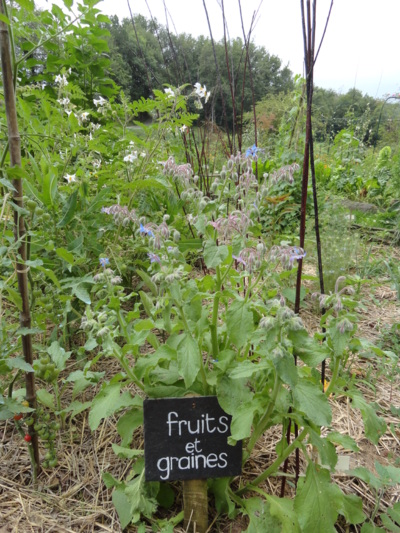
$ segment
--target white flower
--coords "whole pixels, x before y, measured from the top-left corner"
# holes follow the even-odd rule
[[[195,90],[195,92],[199,98],[205,98],[205,103],[207,103],[210,96],[210,92],[208,91],[207,90],[206,85],[203,86],[198,82],[194,84]]]
[[[75,174],[71,175],[67,174],[64,177],[64,179],[66,179],[68,183],[68,184],[74,182],[78,181],[76,180],[76,176]]]
[[[129,144],[130,146],[134,146],[135,142],[134,144],[134,141],[130,141]]]
[[[89,125],[89,129],[93,131],[93,132],[99,129],[101,126],[100,124],[96,124],[91,122]]]
[[[198,82],[194,84],[196,94],[201,98],[205,97],[207,92],[206,87],[207,86],[203,86]]]
[[[182,133],[184,134],[187,130],[188,129],[186,125],[183,125],[183,126],[179,128],[181,132]]]
[[[57,100],[58,103],[63,106],[67,106],[70,102],[70,100],[67,96],[66,98],[60,99]]]
[[[145,152],[141,152],[140,156],[142,157],[146,157],[146,153]]]
[[[70,110],[66,109],[65,111],[69,117],[69,115],[73,112]]]
[[[55,78],[55,83],[61,85],[59,86],[64,86],[68,84],[68,81],[65,75],[63,73],[62,77],[61,75],[57,75]]]
[[[168,98],[174,98],[175,96],[175,95],[174,91],[170,88],[165,88],[164,91],[168,96]]]
[[[108,101],[101,96],[100,95],[98,99],[93,99],[93,101],[96,107],[100,107],[104,106],[107,102]]]
[[[89,117],[89,113],[87,112],[82,112],[80,116],[80,118],[82,121],[83,122],[87,121]]]
[[[123,160],[125,161],[123,162],[128,162],[133,163],[137,158],[137,153],[135,152],[136,153],[132,153],[125,156]]]
[[[92,163],[94,168],[99,169],[101,165],[101,161],[97,159],[94,159]]]

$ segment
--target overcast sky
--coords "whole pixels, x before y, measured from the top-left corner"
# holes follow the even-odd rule
[[[315,69],[315,85],[333,89],[343,93],[354,87],[374,97],[400,91],[399,33],[400,9],[400,0],[334,0],[332,12],[327,31]],[[247,32],[253,13],[261,5],[252,38],[257,45],[264,46],[269,53],[277,55],[295,73],[303,74],[303,44],[301,27],[300,0],[241,0],[245,26]],[[169,16],[170,31],[190,33],[194,36],[209,35],[203,0],[165,0]],[[238,0],[224,0],[225,9],[230,37],[242,36]],[[120,19],[129,16],[128,0],[103,0],[96,6],[107,15],[117,15]],[[214,39],[220,39],[223,34],[221,11],[218,0],[205,0],[209,14]],[[331,0],[317,0],[317,44],[322,35]],[[164,0],[146,0],[153,16],[163,25],[166,21]],[[141,13],[149,19],[150,15],[145,0],[129,0],[133,14]],[[39,5],[49,6],[51,1],[39,0]]]

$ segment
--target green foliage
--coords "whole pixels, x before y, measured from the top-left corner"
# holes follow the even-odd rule
[[[261,100],[267,86],[273,94],[259,104],[257,112],[275,127],[274,135],[264,132],[265,147],[273,147],[268,156],[255,146],[252,154],[233,154],[217,169],[222,153],[215,155],[217,175],[202,172],[202,159],[197,160],[200,179],[183,159],[192,155],[185,131],[193,125],[204,97],[186,85],[162,87],[184,71],[169,46],[165,45],[165,71],[156,67],[161,63],[154,35],[167,42],[165,29],[140,17],[135,19],[140,40],[147,36],[146,65],[142,63],[129,21],[109,20],[93,7],[78,5],[79,20],[54,5],[51,11],[34,12],[32,3],[23,1],[12,12],[17,69],[21,76],[16,90],[22,149],[22,168],[10,169],[4,116],[0,118],[3,151],[1,185],[5,194],[1,212],[4,223],[1,239],[0,419],[22,414],[18,428],[33,424],[30,408],[20,402],[25,392],[19,383],[22,371],[35,372],[39,386],[36,430],[46,447],[45,468],[56,466],[56,433],[69,419],[88,409],[90,429],[95,432],[106,417],[116,417],[120,442],[112,444],[118,458],[132,462],[123,481],[103,473],[123,529],[133,522],[139,531],[145,527],[141,520],[153,520],[158,506],[171,507],[175,493],[166,485],[144,482],[144,462],[134,433],[143,423],[143,397],[182,397],[188,394],[215,395],[226,412],[232,416],[230,444],[243,439],[245,465],[264,432],[275,425],[297,424],[302,430],[289,445],[284,438],[276,446],[277,457],[253,482],[234,490],[229,479],[211,482],[217,508],[234,518],[239,508],[249,516],[249,531],[333,531],[340,514],[349,526],[364,522],[360,498],[342,493],[331,477],[337,462],[336,444],[357,452],[355,441],[332,430],[331,393],[347,396],[362,414],[366,437],[376,444],[386,428],[376,406],[368,403],[354,385],[343,381],[349,356],[371,351],[377,356],[388,353],[364,344],[356,335],[356,302],[339,287],[337,277],[352,266],[353,240],[345,247],[343,222],[325,221],[333,241],[324,235],[335,271],[325,278],[330,295],[318,295],[327,311],[320,322],[327,332],[312,337],[292,310],[297,260],[305,256],[291,233],[297,223],[300,188],[297,159],[303,148],[303,82],[297,79],[293,93],[284,97],[284,91],[292,86],[290,71],[281,68],[280,60],[253,45],[249,46],[257,99]],[[386,186],[395,174],[396,154],[384,147],[370,166],[374,175],[368,183],[355,169],[365,155],[366,127],[371,125],[367,107],[362,112],[360,125],[354,109],[334,139],[332,172],[322,160],[317,170],[326,186],[353,194]],[[14,267],[18,246],[13,237],[12,218],[24,215],[27,227],[29,285],[33,327],[21,330],[16,325],[21,303]],[[257,486],[276,471],[295,448],[303,449],[308,466],[293,500],[266,495]],[[212,87],[210,104],[217,120],[222,123],[222,103],[218,97],[210,40],[179,36],[172,39],[191,56],[190,71]],[[378,491],[398,481],[397,468],[377,466],[377,476],[366,470],[352,472]],[[34,349],[39,355],[32,367],[20,358],[21,335],[34,334]],[[239,76],[245,75],[240,38],[227,44]],[[11,202],[14,178],[23,179],[25,195],[23,209]],[[317,366],[329,356],[332,377],[326,391],[321,384]],[[380,516],[387,529],[396,531],[399,509],[395,506]],[[120,368],[114,376],[106,376],[100,365],[104,358],[114,358]],[[306,450],[311,447],[317,450],[323,467],[315,463]],[[89,402],[82,393],[99,384],[96,395]],[[242,493],[257,491],[263,497],[240,500]],[[244,109],[250,106],[251,92],[245,84]],[[179,519],[159,523],[170,532]],[[216,52],[222,65],[223,43],[217,43]],[[229,93],[226,72],[222,71],[224,93]],[[72,388],[72,400],[68,403],[66,388]],[[111,74],[124,87],[120,90],[111,79]]]

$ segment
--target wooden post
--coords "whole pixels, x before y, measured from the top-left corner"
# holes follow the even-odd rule
[[[18,125],[10,43],[10,38],[7,24],[1,19],[0,24],[0,48],[4,95],[6,115],[7,119],[10,160],[10,167],[21,167],[21,146]],[[27,259],[27,241],[24,217],[18,210],[23,208],[23,190],[21,178],[13,178],[13,202],[18,207],[14,211],[14,229],[15,241],[19,242],[18,253],[16,261],[16,269],[19,291],[22,301],[22,308],[20,312],[20,327],[28,330],[31,326],[31,318],[29,304],[28,269],[25,263]],[[30,446],[32,451],[31,456],[34,482],[40,470],[40,460],[37,434],[32,423],[28,429],[31,440]],[[26,398],[31,408],[36,409],[36,400],[35,377],[33,372],[25,372]],[[32,366],[33,362],[33,354],[31,333],[22,334],[22,347],[25,361]],[[0,0],[0,13],[3,17],[6,15],[5,0]],[[36,412],[32,416],[36,421]]]
[[[206,533],[208,526],[208,508],[207,485],[207,480],[188,480],[183,482],[183,495],[184,517],[184,526],[186,530],[191,533]]]
[[[182,482],[183,488],[184,523],[184,526],[187,532],[192,533],[206,533],[208,526],[208,507],[207,484],[207,479],[201,479],[199,480],[187,480]],[[184,397],[193,397],[198,396],[197,394],[188,394]]]

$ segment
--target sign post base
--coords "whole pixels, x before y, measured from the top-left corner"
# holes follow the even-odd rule
[[[184,526],[186,530],[191,533],[206,533],[208,526],[208,508],[207,485],[207,480],[200,479],[202,480],[189,480],[183,481],[183,495],[184,517]]]

